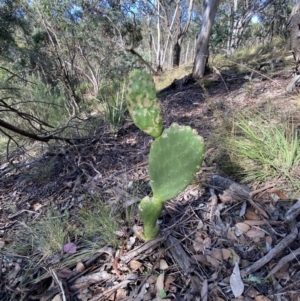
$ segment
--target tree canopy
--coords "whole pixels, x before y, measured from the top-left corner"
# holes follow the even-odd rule
[[[287,37],[286,28],[286,21],[294,3],[293,1],[270,0],[266,1],[223,1],[163,0],[152,1],[146,0],[125,0],[121,1],[97,0],[34,0],[30,1],[18,0],[1,0],[0,9],[0,132],[10,139],[16,139],[16,134],[44,141],[54,138],[70,140],[66,125],[94,102],[99,102],[108,95],[116,93],[131,70],[136,68],[145,69],[154,74],[161,73],[164,69],[190,63],[194,65],[193,74],[194,78],[201,78],[207,69],[208,53],[230,55],[240,48],[250,44],[264,43],[278,37]]]

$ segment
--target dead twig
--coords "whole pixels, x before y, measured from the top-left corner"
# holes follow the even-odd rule
[[[49,271],[50,273],[54,279],[56,283],[59,287],[60,291],[62,295],[62,301],[67,301],[66,296],[64,291],[63,286],[61,282],[58,278],[54,270],[50,269]]]
[[[130,262],[131,260],[140,254],[143,253],[151,248],[155,247],[158,244],[164,241],[165,239],[165,237],[159,237],[146,243],[136,248],[125,254],[120,257],[120,260],[126,263]]]
[[[249,194],[251,198],[257,194],[264,191],[274,187],[274,184],[270,184],[270,185],[263,187],[259,189],[253,191],[249,193]]]
[[[268,274],[266,278],[268,278],[270,277],[278,271],[287,263],[292,260],[296,258],[296,256],[300,255],[300,248],[297,249],[293,251],[288,255],[280,259],[280,261],[276,265]]]
[[[253,273],[262,267],[269,262],[274,258],[284,249],[291,243],[295,240],[298,234],[298,230],[296,226],[296,222],[292,220],[291,225],[291,233],[283,239],[268,253],[260,259],[250,266],[242,270],[241,271],[241,275],[242,277],[246,277],[248,275]]]

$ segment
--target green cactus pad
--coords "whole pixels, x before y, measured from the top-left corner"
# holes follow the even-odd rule
[[[205,149],[205,145],[202,137],[198,135],[196,131],[191,129],[189,126],[180,126],[177,124],[173,123],[170,128],[166,129],[161,136],[154,141],[151,147],[149,157],[149,166],[150,184],[152,188],[154,197],[163,202],[168,200],[174,197],[185,189],[190,183],[201,166],[204,158]]]
[[[129,112],[134,122],[139,129],[145,132],[155,138],[159,137],[162,132],[162,122],[161,109],[158,101],[156,97],[156,92],[154,83],[153,79],[151,75],[145,72],[136,70],[130,74],[130,78],[129,83],[127,90],[126,97],[126,101]]]
[[[139,215],[144,225],[144,231],[142,235],[142,236],[145,241],[148,241],[156,237],[159,231],[159,227],[156,223],[156,222],[160,215],[163,209],[163,202],[162,202],[158,200],[153,197],[145,196],[141,201],[139,205]]]

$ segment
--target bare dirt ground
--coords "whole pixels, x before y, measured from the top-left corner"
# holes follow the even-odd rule
[[[11,170],[3,163],[0,173],[0,240],[1,244],[0,271],[0,300],[204,300],[300,300],[300,275],[299,260],[300,248],[298,235],[297,202],[286,199],[285,192],[267,183],[260,187],[246,187],[230,181],[225,175],[212,177],[220,171],[220,167],[208,158],[213,149],[207,148],[207,157],[194,183],[181,194],[167,204],[161,219],[161,232],[158,238],[145,244],[135,238],[130,227],[123,221],[123,247],[117,250],[108,245],[83,261],[80,269],[78,263],[59,269],[56,262],[62,262],[69,255],[62,252],[56,256],[56,261],[40,259],[26,277],[28,283],[23,283],[30,258],[15,255],[9,247],[14,241],[14,237],[24,226],[42,218],[45,208],[52,206],[58,213],[69,212],[69,221],[75,224],[81,208],[85,207],[84,196],[97,193],[110,205],[126,206],[149,193],[147,169],[147,158],[152,139],[137,129],[132,123],[128,122],[116,132],[111,132],[105,125],[93,138],[73,146],[55,147],[23,166],[29,160],[25,153],[16,155],[14,162],[20,168]],[[283,70],[276,70],[276,73],[211,74],[206,78],[207,82],[202,85],[198,83],[175,89],[159,96],[163,111],[165,126],[169,126],[172,122],[191,126],[208,141],[212,132],[222,125],[219,118],[230,118],[235,110],[251,108],[261,111],[267,110],[270,105],[281,113],[300,120],[296,113],[298,109],[297,96],[286,94],[285,89],[290,75]],[[140,187],[133,192],[127,187],[130,181],[132,187]],[[134,243],[128,248],[128,241],[133,239]],[[258,79],[250,82],[249,77]],[[141,223],[136,216],[136,224]]]

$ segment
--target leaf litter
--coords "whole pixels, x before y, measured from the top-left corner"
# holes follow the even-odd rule
[[[216,169],[204,164],[193,185],[167,204],[160,221],[161,234],[151,242],[143,243],[135,237],[132,228],[141,226],[138,216],[130,215],[130,208],[135,206],[145,192],[149,191],[146,163],[151,139],[130,125],[121,128],[115,137],[105,129],[86,143],[66,148],[62,154],[59,149],[42,157],[40,162],[46,163],[50,157],[53,167],[45,182],[29,177],[34,165],[29,165],[20,172],[4,173],[0,184],[1,194],[0,243],[1,247],[0,268],[0,300],[197,300],[254,300],[258,301],[279,300],[298,300],[300,291],[298,226],[300,201],[288,199],[286,192],[273,185],[257,187],[253,190],[214,173]],[[162,106],[166,119],[166,126],[175,121],[192,126],[207,139],[211,130],[211,122],[216,121],[203,97],[199,87],[193,86],[184,91],[178,90],[161,98]],[[85,207],[87,197],[96,193],[113,208],[126,210],[126,217],[120,217],[120,225],[117,234],[121,242],[118,246],[100,246],[101,233],[88,243],[83,233],[78,233],[72,229],[78,227],[78,218]],[[26,232],[28,225],[42,219],[50,204],[57,214],[64,215],[62,222],[68,220],[66,240],[60,251],[44,257],[40,250],[24,250],[21,255],[9,248],[20,231]],[[228,90],[220,85],[205,92],[218,97]],[[231,96],[243,93],[241,88],[231,85]],[[239,96],[235,103],[230,102],[234,106],[244,106]],[[281,90],[274,87],[263,88],[266,92],[277,89],[277,95]],[[244,83],[237,78],[233,81],[236,85]],[[260,90],[263,83],[254,83]],[[22,246],[22,238],[16,242]]]

